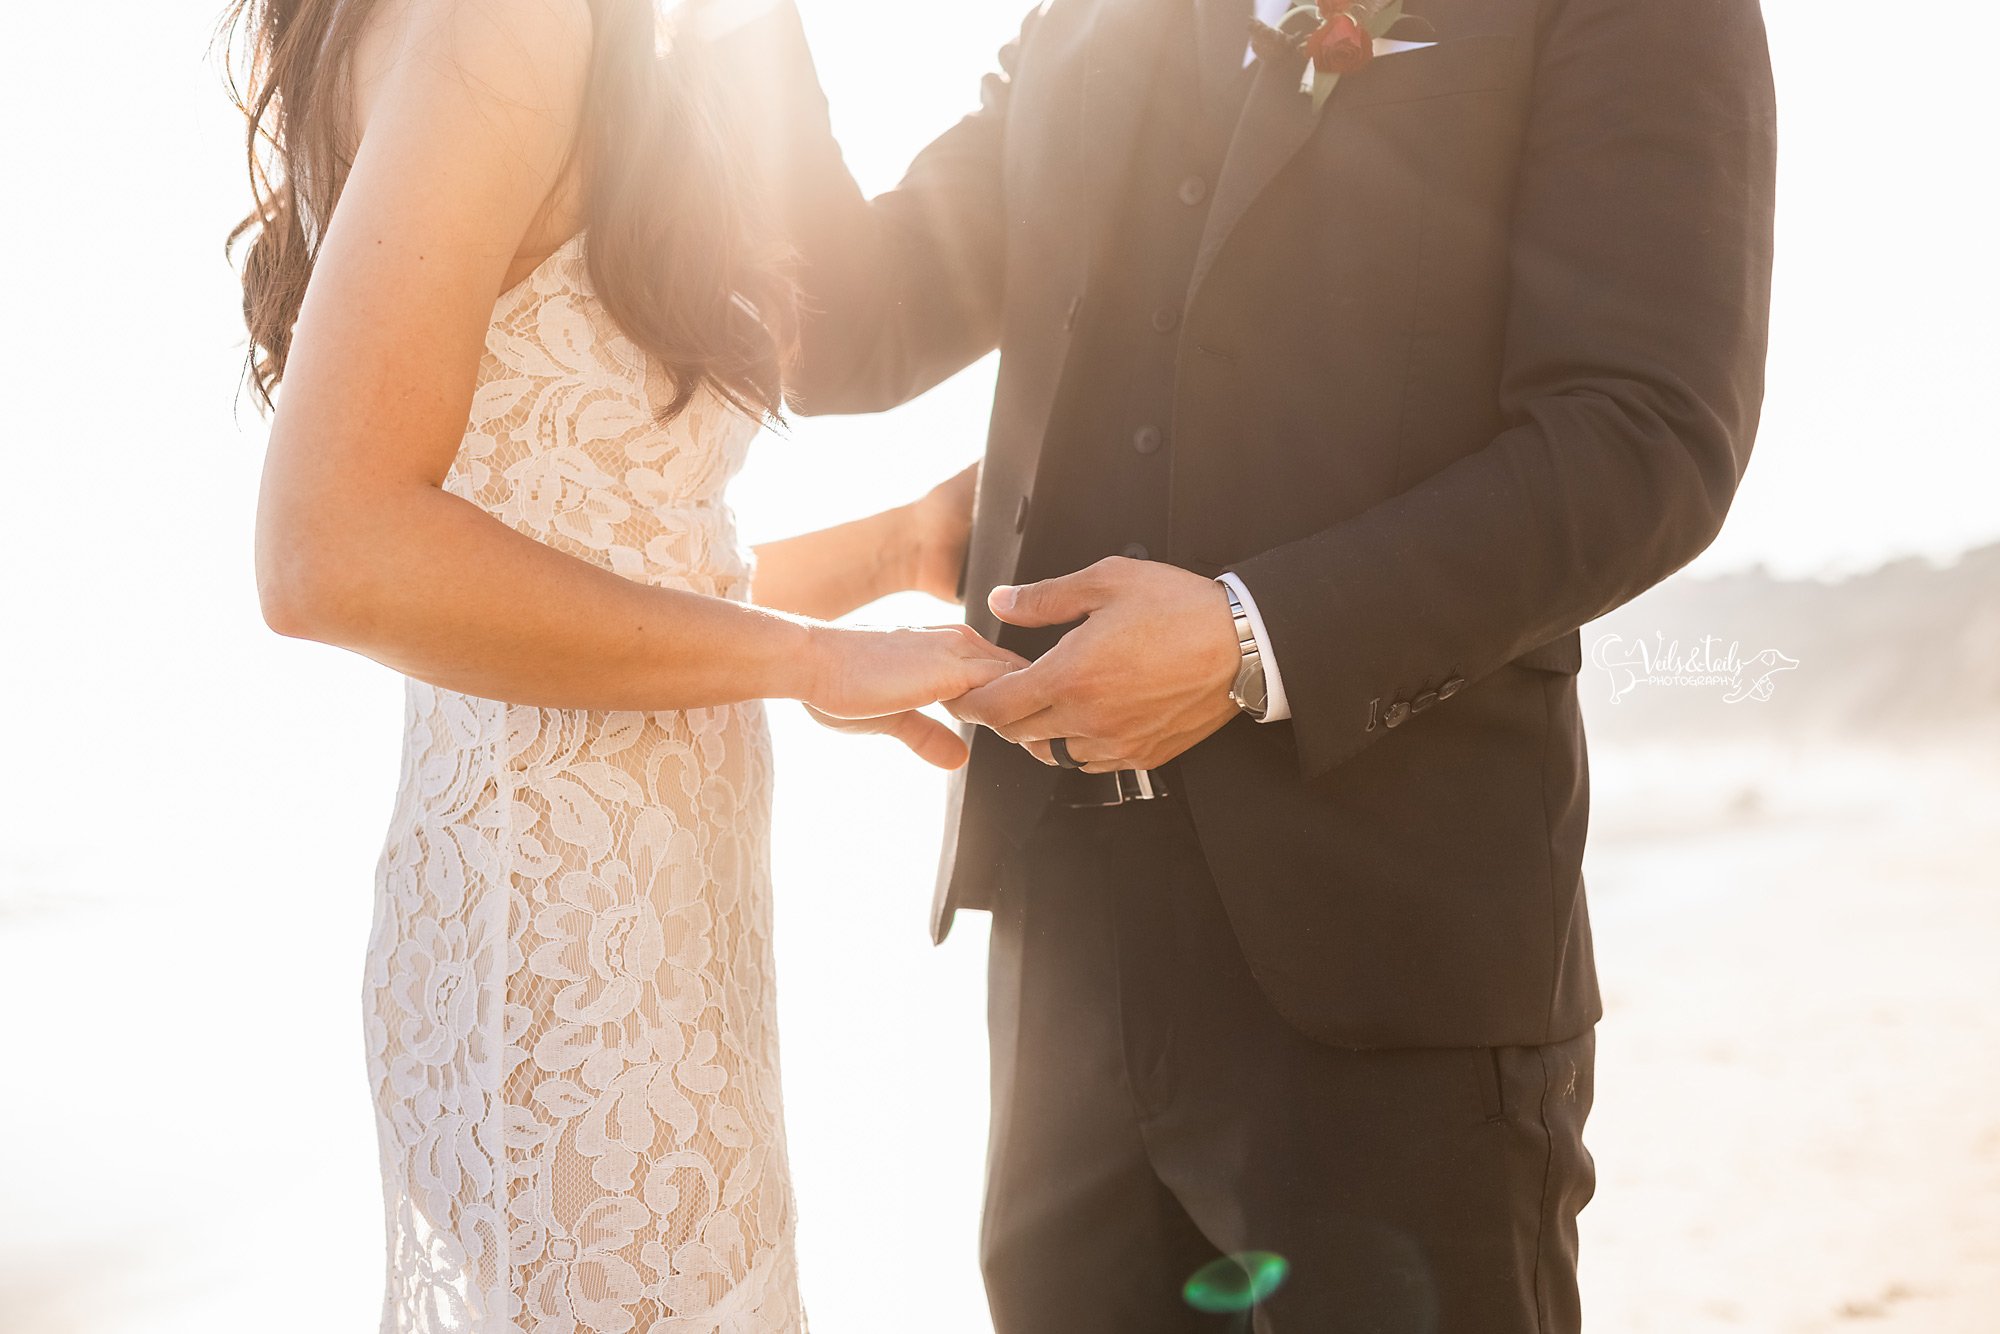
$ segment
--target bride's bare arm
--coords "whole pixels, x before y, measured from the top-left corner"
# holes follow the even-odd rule
[[[256,569],[266,618],[279,632],[342,645],[425,680],[473,694],[554,707],[676,709],[765,697],[799,697],[838,714],[880,714],[964,692],[1007,669],[1004,657],[965,631],[847,631],[763,609],[637,584],[536,542],[441,488],[465,430],[490,313],[565,162],[581,100],[591,38],[587,0],[419,0],[389,70],[371,86],[364,133],[300,314],[271,438],[259,511]]]
[[[752,597],[757,604],[772,610],[826,620],[836,619],[888,595],[911,587],[908,575],[910,524],[907,510],[896,509],[830,528],[756,546],[757,568]]]
[[[976,463],[913,503],[846,524],[758,546],[754,601],[768,608],[827,620],[837,618],[895,592],[921,591],[948,602],[959,602],[958,584],[971,527],[974,496],[979,468]]]

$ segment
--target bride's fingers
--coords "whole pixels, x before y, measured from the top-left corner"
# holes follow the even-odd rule
[[[968,747],[954,730],[920,712],[911,711],[883,720],[882,733],[901,741],[922,760],[942,769],[955,770],[965,763],[969,754]]]
[[[1024,670],[1032,665],[1030,660],[1009,651],[986,646],[962,655],[961,661],[999,669],[1001,675]]]
[[[1005,663],[1017,670],[1031,665],[1030,660],[1019,654],[991,642],[967,625],[958,624],[939,628],[953,632],[964,642],[970,657],[983,660],[988,659]]]
[[[960,695],[976,690],[1026,667],[1025,660],[1012,661],[990,657],[961,659],[963,690],[956,692]]]
[[[817,721],[833,730],[855,735],[878,735],[890,737],[903,743],[921,759],[943,769],[957,769],[965,763],[969,753],[967,746],[953,729],[915,710],[881,717],[859,719],[841,719],[808,705],[806,710]]]

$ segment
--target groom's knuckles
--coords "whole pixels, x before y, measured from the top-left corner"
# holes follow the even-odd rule
[[[1090,604],[1088,610],[1096,610],[1132,586],[1148,568],[1145,562],[1121,556],[1112,556],[1100,560],[1076,575],[1076,592]]]
[[[1058,693],[1064,705],[1064,719],[1077,735],[1096,738],[1109,738],[1122,735],[1125,722],[1113,703],[1095,682],[1085,677]]]

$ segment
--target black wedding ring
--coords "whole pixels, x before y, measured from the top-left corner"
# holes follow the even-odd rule
[[[1058,766],[1064,769],[1074,770],[1083,768],[1082,762],[1076,760],[1070,755],[1066,738],[1053,738],[1050,743],[1052,754]]]

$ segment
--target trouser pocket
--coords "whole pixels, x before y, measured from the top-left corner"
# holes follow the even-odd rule
[[[1504,1120],[1506,1110],[1500,1048],[1475,1048],[1468,1052],[1471,1077],[1476,1087],[1481,1113],[1485,1121],[1492,1123]]]

